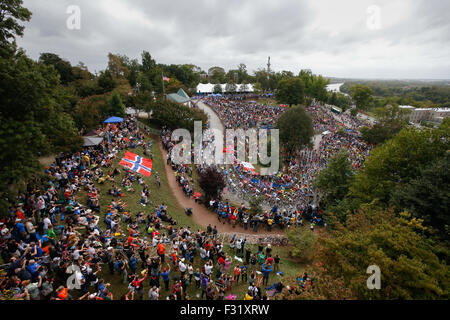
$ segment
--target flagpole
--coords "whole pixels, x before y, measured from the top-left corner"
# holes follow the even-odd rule
[[[166,100],[165,87],[164,80],[164,76],[162,72],[162,77],[163,91],[163,100]]]

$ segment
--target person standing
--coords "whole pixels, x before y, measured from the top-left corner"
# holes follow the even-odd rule
[[[263,274],[263,285],[268,285],[269,275],[272,270],[272,266],[269,264],[264,263],[261,267]]]

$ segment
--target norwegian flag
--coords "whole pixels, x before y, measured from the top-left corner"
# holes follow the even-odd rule
[[[128,151],[127,151],[124,157],[120,162],[119,164],[141,174],[145,176],[150,177],[152,172],[152,160],[144,158]]]

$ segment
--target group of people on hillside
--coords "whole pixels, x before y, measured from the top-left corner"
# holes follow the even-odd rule
[[[152,205],[150,190],[141,176],[125,168],[116,167],[112,165],[120,153],[129,148],[142,148],[147,154],[151,154],[151,145],[137,128],[136,120],[131,118],[119,124],[108,126],[98,131],[105,139],[97,148],[85,148],[82,152],[61,155],[46,170],[47,180],[30,181],[25,192],[19,195],[6,216],[0,220],[1,241],[0,252],[4,265],[0,268],[0,294],[2,299],[59,300],[167,299],[171,300],[199,298],[214,299],[237,299],[231,292],[236,285],[248,284],[245,299],[266,299],[265,292],[260,285],[269,286],[272,275],[280,269],[280,256],[272,253],[270,247],[259,246],[257,252],[252,252],[245,239],[234,237],[228,241],[221,239],[216,227],[209,226],[204,230],[192,230],[188,227],[181,226],[171,216],[165,204]],[[139,192],[148,199],[140,212],[129,212],[125,194]],[[100,190],[107,181],[111,186],[110,190]]]

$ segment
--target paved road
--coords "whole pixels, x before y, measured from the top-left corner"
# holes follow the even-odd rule
[[[244,228],[238,225],[234,229],[229,223],[223,224],[218,221],[216,214],[210,211],[203,205],[197,204],[192,198],[188,198],[184,193],[176,180],[174,173],[165,160],[167,157],[167,153],[162,146],[162,142],[160,140],[158,144],[162,156],[168,183],[175,197],[182,208],[193,208],[193,213],[192,218],[195,223],[204,227],[207,227],[210,223],[213,227],[217,225],[217,230],[221,233],[227,233],[229,234],[238,233],[254,235],[264,235],[271,234],[273,235],[285,233],[277,228],[273,228],[277,230],[269,232],[261,226],[257,234],[250,230],[244,230]]]
[[[216,113],[208,106],[200,100],[196,101],[197,106],[207,114],[211,125],[211,129],[217,129],[223,132],[225,128],[224,127],[220,119]]]

